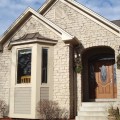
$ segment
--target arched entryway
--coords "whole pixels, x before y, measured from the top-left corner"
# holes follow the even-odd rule
[[[98,99],[112,99],[116,98],[117,94],[116,76],[116,71],[115,58],[115,54],[113,49],[109,47],[102,46],[100,47],[92,47],[87,49],[83,51],[82,56],[83,71],[82,72],[82,85],[83,101],[94,101]]]

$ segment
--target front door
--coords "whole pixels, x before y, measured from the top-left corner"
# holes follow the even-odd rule
[[[90,92],[91,90],[90,94],[90,98],[101,99],[116,98],[117,92],[115,73],[114,65],[114,61],[110,60],[100,60],[102,61],[98,61],[93,64],[94,70],[93,69],[94,75],[94,84],[90,84],[90,90],[91,88]]]

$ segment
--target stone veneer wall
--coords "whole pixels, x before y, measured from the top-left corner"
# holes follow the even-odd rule
[[[65,108],[68,112],[70,108],[69,107],[70,102],[69,99],[70,95],[69,86],[69,75],[70,77],[69,70],[69,45],[66,45],[63,41],[59,41],[55,47],[54,45],[54,91],[53,96],[54,100],[58,102],[61,108]]]
[[[40,34],[41,35],[45,37],[57,40],[60,40],[61,38],[53,32],[40,22],[40,20],[34,16],[32,16],[19,28],[13,36],[12,39],[13,40],[19,39],[19,38],[28,33],[34,33],[39,32]]]
[[[55,46],[54,47],[54,84],[54,88],[53,95],[54,100],[58,102],[61,107],[67,109],[69,112],[70,108],[70,103],[69,99],[70,95],[69,86],[69,79],[70,75],[69,70],[69,45],[66,45],[61,39],[61,38],[44,26],[37,20],[34,18],[32,17],[24,23],[16,32],[16,33],[13,35],[12,40],[20,39],[19,38],[28,33],[33,33],[38,32],[42,35],[46,37],[54,39],[59,40],[58,44]],[[8,104],[9,102],[9,90],[11,77],[10,76],[11,72],[11,68],[10,66],[12,61],[11,60],[11,51],[7,49],[8,44],[5,44],[4,47],[3,54],[1,51],[0,56],[0,98],[4,99]],[[72,78],[72,73],[71,76]],[[8,41],[9,43],[9,40]]]
[[[63,29],[72,35],[76,36],[79,39],[83,46],[83,48],[87,48],[95,46],[109,46],[113,49],[115,50],[115,57],[117,56],[118,52],[118,50],[117,50],[120,44],[120,37],[119,37],[103,27],[95,22],[91,20],[85,16],[81,14],[75,10],[61,2],[62,1],[57,1],[52,7],[52,8],[45,13],[44,16]],[[78,81],[78,100],[78,102],[80,106],[81,96],[82,96],[80,90],[81,92],[81,76],[77,75],[79,76]],[[117,74],[118,92],[118,97],[120,100],[120,76],[119,74],[120,70],[117,70]],[[60,15],[58,14],[59,12],[60,14]],[[85,81],[84,79],[83,81]]]
[[[70,103],[69,98],[70,94],[69,89],[69,45],[66,45],[61,39],[61,38],[44,26],[37,20],[35,18],[31,17],[18,31],[12,39],[17,39],[21,37],[25,34],[34,32],[38,32],[42,35],[49,38],[59,40],[57,44],[57,45],[54,46],[54,78],[53,83],[54,81],[53,94],[53,99],[58,102],[61,107],[67,109],[68,111],[70,110],[69,105]]]
[[[59,1],[44,15],[44,16],[63,29],[72,35],[76,36],[80,41],[84,47],[85,48],[91,47],[94,46],[104,45],[112,47],[113,49],[118,47],[117,46],[120,44],[120,38],[111,32],[101,26],[78,12],[70,7]],[[59,16],[55,14],[55,10],[56,12],[60,7],[63,14],[64,15]]]
[[[72,56],[69,54],[73,52],[69,45],[65,45],[58,36],[43,25],[36,19],[32,17],[16,32],[12,39],[17,39],[21,37],[25,34],[34,32],[38,32],[42,35],[46,37],[54,39],[59,40],[58,44],[54,47],[54,87],[53,96],[54,100],[58,102],[61,107],[65,108],[69,111],[70,110],[70,106],[73,102],[72,100],[70,103],[70,98],[73,99],[73,93],[70,93],[70,89],[74,89],[71,87],[73,87],[71,83],[73,83],[72,76],[73,72],[71,68],[72,66]],[[57,2],[53,7],[45,16],[46,17],[57,25],[59,26],[71,34],[77,37],[81,42],[84,47],[85,48],[102,45],[110,46],[111,47],[117,51],[118,45],[120,44],[120,38],[115,35],[101,26],[69,7],[62,3],[63,2]],[[10,69],[11,55],[10,51],[7,50],[7,45],[4,49],[3,53],[0,53],[0,98],[3,98],[8,102],[10,74]],[[77,95],[78,100],[77,103],[79,107],[81,103],[81,75],[78,74],[77,77],[78,77],[77,82],[78,89],[77,90]],[[117,70],[118,92],[118,96],[120,99],[120,74],[119,76],[120,70]],[[63,16],[55,16],[54,14],[56,9],[61,8]]]
[[[73,68],[74,60],[73,62],[74,58],[73,59],[74,55],[74,48],[71,44],[69,47],[69,82],[68,83],[70,87],[69,86],[70,94],[69,100],[70,98],[69,102],[70,100],[70,117],[73,118],[74,118],[75,110],[75,106],[76,108],[75,104],[76,100],[75,102],[76,98],[75,100],[76,95],[74,94],[74,90],[77,90],[74,88],[74,84],[76,84],[74,80],[74,72]]]
[[[10,82],[10,76],[11,72],[10,74],[11,69],[10,65],[11,67],[11,51],[7,49],[8,43],[7,43],[3,45],[5,46],[4,47],[3,52],[0,52],[0,100],[5,100],[6,104],[9,104],[9,96]]]

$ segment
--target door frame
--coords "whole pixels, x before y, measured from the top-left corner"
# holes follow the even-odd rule
[[[92,74],[90,67],[91,66],[95,66],[92,64],[96,64],[94,63],[98,61],[103,61],[103,60],[107,62],[108,61],[113,61],[114,62],[113,67],[115,64],[115,60],[113,56],[112,58],[110,54],[110,57],[108,54],[106,57],[103,55],[98,55],[98,57],[95,56],[90,59],[89,58],[88,67],[88,80],[89,94],[89,101],[100,101],[98,100],[103,101],[101,100],[105,101],[103,100],[108,100],[108,99],[113,101],[113,99],[114,99],[115,101],[116,97],[114,97],[116,95],[113,95],[113,97],[114,98],[100,98],[96,98],[95,93],[96,95],[95,90],[95,88],[91,88],[90,86],[90,82],[91,78],[90,79],[91,74],[94,75],[94,78],[93,78],[95,81],[95,75],[94,70]],[[93,96],[90,96],[91,94],[90,90],[91,91],[93,92]],[[117,86],[116,84],[116,88],[117,90]],[[114,70],[113,73],[114,75]],[[113,90],[114,92],[114,87]],[[95,86],[94,84],[93,86]],[[114,80],[113,81],[114,83]]]

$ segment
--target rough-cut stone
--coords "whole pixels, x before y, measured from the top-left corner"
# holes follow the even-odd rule
[[[54,61],[53,70],[54,76],[52,82],[53,80],[53,100],[57,101],[59,104],[61,108],[63,108],[67,109],[70,113],[71,117],[78,111],[79,111],[79,107],[76,107],[81,105],[82,97],[83,97],[82,92],[81,79],[82,75],[74,73],[73,68],[74,67],[73,62],[73,58],[74,48],[73,46],[69,44],[65,44],[58,35],[57,35],[40,22],[37,18],[35,20],[35,16],[31,16],[15,33],[10,40],[14,40],[18,39],[24,35],[28,33],[34,33],[38,32],[43,36],[52,39],[58,40],[58,42],[54,47],[54,58],[53,63]],[[118,49],[120,43],[120,39],[119,37],[103,27],[97,23],[91,20],[70,7],[59,1],[54,4],[50,10],[46,12],[45,17],[57,25],[61,28],[77,38],[81,43],[82,45],[82,52],[86,49],[91,47],[100,46],[107,46],[112,48],[115,52],[115,58],[117,57],[118,53],[117,49]],[[0,52],[0,98],[4,99],[8,104],[9,102],[9,93],[10,79],[11,81],[10,75],[12,71],[11,70],[11,51],[7,49],[8,43],[5,43],[3,48],[3,52]],[[118,100],[120,97],[120,70],[116,71],[117,78],[118,96]],[[84,76],[88,77],[88,73],[84,73]],[[84,69],[89,69],[86,65]],[[75,75],[76,77],[78,79],[75,79]],[[88,91],[85,93],[88,94]],[[77,111],[73,111],[77,109]],[[88,84],[87,81],[86,84]]]
[[[58,1],[53,5],[51,9],[44,14],[43,14],[46,18],[50,20],[57,25],[66,31],[70,34],[76,36],[80,42],[81,42],[83,47],[83,52],[84,50],[84,49],[97,46],[108,46],[115,50],[115,59],[118,54],[118,49],[120,42],[120,38],[116,35],[111,32],[97,23],[95,22],[83,15],[78,12],[70,7],[66,5],[60,1]],[[77,84],[77,105],[80,106],[81,104],[82,99],[81,80],[81,75],[78,75]],[[117,74],[118,98],[120,98],[120,89],[119,91],[120,81],[119,83],[120,76],[119,74],[120,70],[117,70],[116,72]],[[60,8],[62,12],[59,13],[61,13],[60,17],[57,13]],[[85,73],[83,74],[87,76],[87,74]],[[72,72],[71,70],[70,75]],[[54,77],[58,78],[57,76]],[[58,96],[60,95],[59,93]],[[65,102],[64,104],[66,104]],[[87,67],[86,68],[87,70]]]
[[[61,38],[49,29],[44,25],[36,18],[36,19],[32,16],[18,29],[14,35],[13,34],[12,40],[15,40],[20,38],[24,36],[23,35],[30,33],[34,33],[39,32],[39,34],[47,38],[55,39],[56,40],[60,40]]]
[[[0,52],[0,99],[5,100],[6,104],[10,103],[9,102],[9,93],[10,85],[9,87],[10,83],[10,76],[11,72],[10,74],[11,70],[11,51],[9,51],[7,47],[8,43],[7,42],[4,46],[3,52]]]

